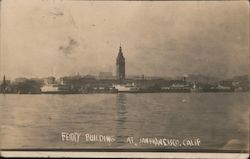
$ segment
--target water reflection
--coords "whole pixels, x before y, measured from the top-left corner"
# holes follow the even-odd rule
[[[118,95],[117,93],[116,102],[117,113],[116,126],[116,135],[117,143],[122,145],[126,140],[126,125],[127,117],[128,111],[127,113],[126,107],[127,99],[126,94],[120,93]]]
[[[230,94],[226,93],[216,94],[188,94],[186,98],[187,102],[180,102],[183,98],[183,94],[154,93],[150,94],[116,94],[60,95],[8,95],[0,95],[0,149],[19,148],[92,148],[105,148],[109,147],[118,148],[136,148],[135,146],[126,142],[127,135],[135,138],[146,137],[168,137],[180,139],[183,138],[200,138],[202,143],[199,147],[179,147],[189,149],[196,148],[200,150],[236,150],[234,151],[248,150],[249,142],[248,98],[248,94],[234,93]],[[65,131],[70,132],[75,131],[77,132],[110,135],[115,135],[116,142],[111,144],[95,142],[82,142],[76,143],[62,142],[60,133]],[[152,145],[138,145],[138,148],[146,148]],[[147,119],[143,123],[144,117]]]

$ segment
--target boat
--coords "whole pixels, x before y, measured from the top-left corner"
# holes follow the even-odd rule
[[[93,93],[118,93],[118,90],[113,87],[92,87],[94,88],[89,88],[81,89],[80,92],[84,94]]]
[[[135,93],[140,91],[138,87],[133,83],[129,83],[125,84],[113,84],[113,87],[119,91],[117,92],[130,93]]]
[[[52,84],[47,84],[42,87],[41,88],[41,93],[54,94],[66,94],[73,93],[70,89],[70,87],[66,85]]]
[[[203,89],[196,84],[196,82],[194,82],[192,89],[191,87],[191,92],[195,93],[202,92],[203,92]]]
[[[190,87],[188,85],[180,84],[172,84],[171,86],[167,87],[161,87],[160,93],[161,92],[171,92],[176,93],[180,92],[181,93],[190,92]]]

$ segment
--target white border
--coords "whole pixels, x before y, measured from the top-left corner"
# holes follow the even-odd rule
[[[60,152],[40,151],[31,151],[33,152],[27,151],[0,151],[0,156],[3,157],[59,157],[64,158],[69,157],[78,158],[82,157],[95,158],[100,158],[98,157],[105,158],[118,158],[116,157],[123,158],[205,158],[222,159],[220,158],[227,159],[246,159],[249,157],[249,153],[197,153],[167,152],[137,152]]]

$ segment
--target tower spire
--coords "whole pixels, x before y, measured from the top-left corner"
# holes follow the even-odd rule
[[[6,78],[4,73],[3,79],[2,86],[1,90],[2,88],[3,93],[5,93],[6,87]]]
[[[121,41],[120,43],[119,52],[121,52],[122,53]]]

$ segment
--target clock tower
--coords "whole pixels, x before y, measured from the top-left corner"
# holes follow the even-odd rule
[[[120,79],[120,81],[125,79],[125,58],[124,58],[121,45],[120,46],[117,58],[116,59],[116,76],[119,81]]]

